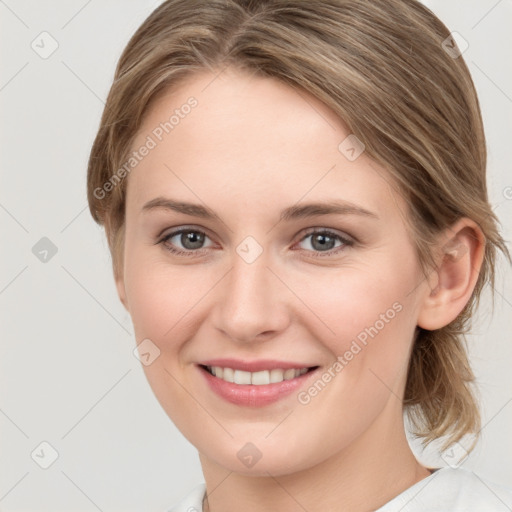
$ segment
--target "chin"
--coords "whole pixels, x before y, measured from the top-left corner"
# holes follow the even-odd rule
[[[239,474],[256,477],[265,476],[284,476],[308,469],[322,460],[322,455],[309,450],[306,446],[297,447],[295,443],[287,443],[285,439],[276,438],[271,444],[263,439],[259,442],[241,442],[232,439],[223,446],[216,445],[216,450],[212,452],[212,444],[201,446],[192,440],[191,441],[198,449],[202,457],[227,470]]]

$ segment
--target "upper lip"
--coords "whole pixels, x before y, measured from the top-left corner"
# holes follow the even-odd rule
[[[310,368],[317,365],[307,364],[296,362],[273,360],[255,360],[251,361],[226,358],[219,359],[212,359],[198,363],[203,366],[228,368],[251,372],[276,369],[295,369]]]

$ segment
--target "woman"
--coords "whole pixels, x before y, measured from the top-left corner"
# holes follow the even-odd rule
[[[481,427],[464,337],[484,284],[493,284],[497,251],[509,256],[487,198],[485,141],[477,97],[467,68],[448,29],[426,8],[414,0],[278,0],[169,0],[157,8],[132,37],[120,59],[89,161],[88,196],[92,217],[106,228],[118,294],[133,320],[139,355],[150,385],[166,413],[198,451],[206,483],[193,490],[173,511],[345,510],[349,511],[506,510],[512,505],[512,492],[459,467],[428,468],[418,462],[407,442],[403,418],[404,411],[425,445],[440,438],[443,449],[468,454]]]

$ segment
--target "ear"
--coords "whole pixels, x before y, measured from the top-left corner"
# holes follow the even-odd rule
[[[111,249],[111,255],[113,259],[112,264],[112,268],[116,287],[119,299],[129,313],[129,308],[126,293],[124,278],[124,259],[122,254],[116,254],[116,251],[121,250],[117,245],[119,244],[124,249],[124,225],[120,228],[123,232],[117,234],[121,237],[117,241],[112,239],[112,228],[110,223],[111,219],[108,216],[105,220],[105,230],[107,238],[109,241],[109,245]],[[119,243],[121,239],[123,243]]]
[[[126,295],[126,291],[124,281],[124,277],[121,272],[121,275],[118,275],[115,279],[116,286],[118,295],[120,300],[124,306],[127,311],[129,312],[129,308],[127,299]]]
[[[458,316],[470,299],[478,278],[484,256],[485,238],[479,226],[469,218],[462,218],[441,234],[439,241],[439,252],[436,270],[431,273],[420,310],[417,323],[419,327],[428,330],[434,330],[446,326]]]

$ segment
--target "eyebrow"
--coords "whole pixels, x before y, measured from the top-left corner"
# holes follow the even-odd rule
[[[332,200],[325,202],[316,202],[290,206],[282,211],[280,217],[280,221],[286,221],[317,216],[334,214],[343,215],[356,215],[379,219],[377,214],[350,202],[337,200]],[[144,204],[141,211],[144,212],[158,209],[162,209],[174,211],[188,215],[206,219],[220,219],[218,215],[209,208],[202,205],[161,197],[157,197]]]

